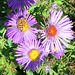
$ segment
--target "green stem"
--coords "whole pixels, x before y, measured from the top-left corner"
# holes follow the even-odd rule
[[[75,8],[67,2],[65,0],[61,0],[64,2],[75,10]]]
[[[75,22],[72,22],[72,24],[75,24]]]
[[[6,29],[3,34],[3,38],[6,32]]]

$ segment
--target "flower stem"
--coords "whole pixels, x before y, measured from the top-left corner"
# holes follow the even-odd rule
[[[75,8],[70,4],[64,0],[61,0],[64,2],[75,10]]]

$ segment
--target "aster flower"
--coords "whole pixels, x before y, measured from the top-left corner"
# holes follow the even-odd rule
[[[47,71],[51,68],[47,65],[45,67],[46,72]]]
[[[68,46],[65,42],[71,43],[69,42],[71,41],[68,41],[73,39],[73,31],[70,29],[73,27],[71,23],[72,21],[71,22],[67,15],[63,17],[62,18],[63,12],[64,11],[59,10],[58,12],[55,10],[50,10],[50,24],[47,23],[47,25],[46,30],[39,31],[42,33],[41,37],[42,35],[42,39],[44,39],[42,43],[45,47],[46,44],[47,46],[50,51],[50,53],[54,53],[55,51],[54,50],[54,46],[56,48],[56,52],[59,53],[59,51],[62,55],[63,49],[63,48],[61,44],[63,44],[68,47]]]
[[[17,8],[19,11],[19,7],[21,11],[22,9],[22,7],[24,11],[26,7],[27,10],[27,7],[31,7],[31,4],[35,4],[37,0],[7,0],[9,8],[10,7],[12,6],[13,11],[14,10]]]
[[[33,71],[38,68],[35,67],[40,65],[38,64],[42,64],[40,63],[44,61],[46,62],[44,58],[45,54],[43,47],[40,43],[42,41],[38,40],[40,41],[36,40],[32,40],[34,41],[26,42],[25,41],[22,43],[20,43],[19,47],[17,47],[16,51],[15,49],[16,55],[14,56],[21,56],[15,60],[19,63],[17,64],[22,64],[20,66],[24,65],[25,63],[25,68],[23,69],[29,70],[30,68],[31,67]]]
[[[6,33],[6,34],[8,37],[9,38],[12,40],[13,40],[14,43],[20,43],[25,40],[29,40],[36,39],[37,38],[35,34],[33,33],[36,33],[36,28],[30,27],[33,25],[37,23],[35,19],[34,17],[33,19],[34,16],[28,14],[26,17],[26,11],[23,12],[23,14],[21,10],[20,12],[16,12],[14,13],[16,14],[12,13],[6,17],[8,18],[5,23],[7,24],[4,26],[11,26],[6,28],[8,29]]]
[[[64,49],[62,51],[60,47],[60,50],[58,50],[58,53],[56,49],[56,47],[54,47],[54,53],[53,54],[54,54],[54,56],[56,56],[57,59],[60,59],[60,57],[64,55]],[[60,50],[61,50],[61,51]]]
[[[57,9],[57,4],[53,3],[55,4],[52,4],[52,8]]]

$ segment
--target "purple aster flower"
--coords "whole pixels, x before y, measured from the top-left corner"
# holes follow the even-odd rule
[[[53,52],[54,56],[56,56],[57,59],[61,59],[59,58],[64,55],[64,49],[60,51],[59,49],[57,53],[56,47],[54,47],[54,54]]]
[[[14,15],[14,13],[12,13],[6,17],[10,20],[6,20],[5,24],[6,23],[5,27],[6,26],[11,26],[6,29],[8,29],[6,33],[6,34],[8,37],[9,38],[12,40],[13,40],[14,43],[20,43],[24,40],[29,40],[36,39],[37,38],[35,34],[33,33],[36,33],[36,28],[30,27],[33,25],[37,23],[35,19],[34,17],[33,19],[34,16],[28,14],[26,18],[26,11],[23,12],[23,14],[21,10],[20,12],[17,13],[16,11]]]
[[[12,8],[14,11],[17,7],[19,11],[19,7],[21,11],[23,9],[24,11],[26,7],[27,10],[27,7],[31,7],[31,3],[34,4],[35,4],[37,0],[7,0],[9,8],[10,7],[12,6]]]
[[[60,53],[58,52],[63,53],[63,49],[62,44],[63,44],[68,47],[68,46],[65,42],[65,41],[69,43],[71,42],[68,40],[72,40],[73,39],[73,35],[74,35],[72,30],[70,29],[73,27],[71,22],[67,15],[63,17],[62,18],[63,12],[64,11],[59,10],[58,12],[55,10],[50,10],[50,24],[47,23],[47,25],[46,30],[39,31],[44,34],[40,35],[43,37],[41,38],[45,40],[42,41],[42,43],[45,47],[46,44],[51,53],[54,53],[54,48],[55,46],[57,51],[55,52]]]
[[[45,67],[46,72],[47,71],[51,68],[47,65]]]
[[[40,39],[39,41],[37,40],[32,40],[34,41],[27,42],[23,41],[25,42],[20,43],[19,47],[17,47],[16,51],[15,49],[16,55],[14,56],[21,56],[15,60],[20,64],[22,64],[20,66],[24,65],[25,63],[25,68],[23,69],[29,70],[30,68],[31,67],[33,71],[38,68],[35,67],[40,65],[38,64],[42,64],[40,63],[44,61],[46,62],[44,58],[45,54],[43,47],[40,43]]]
[[[52,4],[52,8],[57,9],[57,4],[53,3],[55,4]]]

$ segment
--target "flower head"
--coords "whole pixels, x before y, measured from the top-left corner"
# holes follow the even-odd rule
[[[57,4],[53,3],[55,4],[52,4],[52,8],[57,9]]]
[[[41,62],[45,61],[44,57],[45,55],[45,53],[42,45],[40,45],[40,39],[39,41],[37,40],[32,40],[34,41],[20,43],[20,44],[15,51],[16,53],[15,57],[16,56],[21,56],[15,60],[20,64],[22,64],[20,66],[24,65],[25,63],[25,68],[23,69],[29,70],[30,68],[31,67],[33,71],[35,70],[37,65],[40,66],[38,65],[42,63]]]
[[[36,0],[7,0],[9,8],[10,7],[12,6],[13,11],[14,10],[17,8],[19,11],[19,7],[21,11],[23,7],[23,9],[24,11],[26,7],[27,10],[27,7],[31,7],[31,4],[29,3],[35,4],[36,2]]]
[[[61,59],[59,58],[64,55],[64,48],[62,51],[60,47],[60,51],[59,49],[57,53],[56,47],[54,47],[54,54],[53,52],[54,56],[56,56],[57,59]],[[63,47],[62,46],[62,48],[63,48]]]
[[[6,34],[8,37],[9,38],[12,40],[13,40],[14,43],[20,43],[25,40],[29,40],[36,39],[37,38],[35,34],[36,32],[36,28],[30,27],[33,25],[37,23],[35,19],[34,17],[33,19],[34,16],[28,14],[26,18],[26,11],[23,12],[23,14],[21,10],[20,12],[16,12],[14,13],[16,14],[12,13],[6,17],[10,20],[6,20],[5,24],[6,22],[6,26],[11,26],[6,28],[8,29],[6,33]]]
[[[71,42],[68,40],[72,40],[73,38],[73,31],[71,30],[72,26],[71,22],[67,15],[63,17],[62,18],[63,12],[64,11],[59,10],[58,12],[55,10],[50,10],[50,24],[47,23],[47,25],[46,30],[43,30],[42,33],[44,34],[41,35],[43,39],[44,39],[42,43],[43,43],[44,47],[46,44],[48,49],[47,50],[47,51],[54,54],[55,56],[58,52],[58,54],[60,56],[62,56],[62,54],[59,54],[59,53],[63,53],[63,48],[61,44],[63,44],[68,47],[68,46],[65,42],[65,41],[69,43]],[[54,51],[55,50],[57,51]]]
[[[47,65],[45,67],[46,72],[47,71],[51,68]]]

